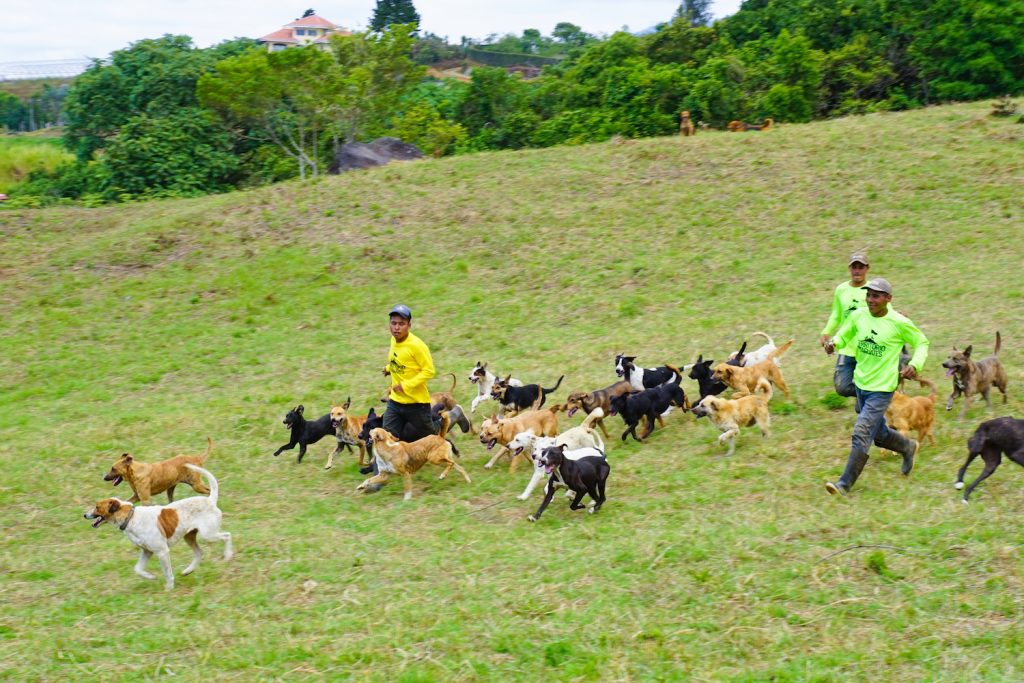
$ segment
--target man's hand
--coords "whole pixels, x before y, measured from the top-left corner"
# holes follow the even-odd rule
[[[390,370],[386,365],[382,370],[382,374],[385,376],[389,376],[390,374]]]
[[[392,392],[393,391],[399,394],[405,394],[405,392],[403,388],[401,383],[397,383],[399,384],[395,384],[392,388]]]
[[[819,342],[820,346],[824,347],[829,340],[830,339],[829,335],[825,334],[822,334],[819,339]]]
[[[906,379],[916,379],[917,375],[916,370],[909,364],[901,370],[899,374],[901,378]]]
[[[830,338],[823,341],[822,345],[827,355],[831,356],[835,351],[835,346],[833,340]]]

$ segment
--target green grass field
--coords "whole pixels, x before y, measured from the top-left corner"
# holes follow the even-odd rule
[[[1020,467],[1007,463],[963,506],[952,484],[972,429],[991,414],[977,404],[962,423],[940,410],[936,446],[924,446],[911,479],[902,479],[896,457],[873,456],[851,496],[831,499],[822,487],[845,463],[854,412],[825,407],[833,365],[815,343],[851,249],[869,248],[875,274],[894,282],[894,305],[921,326],[933,346],[924,374],[950,391],[939,365],[954,343],[989,352],[1000,330],[1011,400],[990,415],[1019,415],[1024,391],[1024,246],[1024,126],[987,117],[987,102],[780,127],[768,133],[723,133],[440,159],[220,196],[89,209],[0,210],[0,525],[0,678],[15,680],[286,680],[459,681],[618,680],[1021,680],[1024,648]],[[288,437],[281,418],[298,402],[314,417],[349,397],[363,411],[376,404],[388,341],[386,310],[400,300],[415,310],[414,331],[430,344],[439,373],[455,372],[463,404],[475,393],[464,377],[477,360],[546,386],[567,375],[558,396],[612,384],[614,353],[627,350],[644,366],[722,356],[757,329],[796,343],[782,364],[795,397],[772,399],[773,435],[745,429],[728,459],[712,425],[675,411],[646,444],[611,444],[607,505],[595,516],[570,512],[560,496],[536,525],[525,520],[541,500],[517,501],[529,474],[483,469],[489,453],[465,436],[456,437],[473,482],[421,472],[408,503],[397,479],[375,495],[353,493],[362,478],[351,455],[324,472],[329,443],[317,443],[299,466],[293,452],[271,455]],[[207,435],[215,441],[208,467],[219,477],[225,529],[235,537],[236,558],[227,564],[213,545],[195,575],[179,576],[190,555],[184,543],[172,550],[178,584],[171,593],[131,572],[138,553],[115,527],[92,529],[82,515],[98,499],[131,493],[101,480],[121,452],[149,461],[204,449]]]
[[[23,135],[0,135],[0,192],[6,193],[14,186],[27,179],[30,173],[37,170],[51,171],[64,162],[71,161],[75,157],[61,148],[60,139],[51,135],[25,134]]]

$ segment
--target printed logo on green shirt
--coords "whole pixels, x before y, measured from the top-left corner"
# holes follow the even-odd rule
[[[873,336],[878,334],[875,330],[871,329],[871,336],[861,340],[858,344],[858,351],[876,357],[883,357],[886,347],[877,343],[873,337]]]

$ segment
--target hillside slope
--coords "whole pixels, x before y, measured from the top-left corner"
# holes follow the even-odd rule
[[[939,414],[938,447],[926,446],[911,480],[900,478],[896,460],[875,453],[852,497],[831,500],[822,487],[844,464],[853,412],[825,408],[832,363],[815,344],[850,250],[868,248],[876,274],[895,284],[894,306],[911,317],[932,340],[925,374],[949,392],[939,364],[953,344],[989,353],[999,329],[1012,399],[993,413],[1022,415],[1024,126],[988,117],[985,103],[789,126],[763,133],[722,133],[430,160],[227,195],[92,209],[0,212],[0,457],[7,474],[1,484],[0,669],[21,680],[82,679],[113,670],[133,681],[173,672],[214,679],[281,678],[292,672],[365,680],[712,679],[876,679],[881,666],[893,680],[1020,678],[1021,606],[1020,470],[1011,462],[984,484],[966,509],[951,485],[970,431],[990,414],[977,405],[963,423]],[[559,497],[536,526],[525,521],[540,500],[516,501],[527,475],[481,468],[490,454],[466,436],[456,439],[474,483],[420,473],[408,504],[397,481],[370,497],[352,493],[361,477],[350,455],[325,473],[326,440],[312,447],[303,464],[270,454],[288,438],[280,419],[297,403],[315,417],[349,397],[365,412],[381,393],[387,307],[401,300],[414,309],[414,331],[430,344],[439,373],[455,372],[464,406],[474,393],[465,377],[476,360],[546,386],[567,375],[557,396],[613,383],[613,355],[625,350],[645,365],[723,357],[757,329],[796,343],[783,362],[794,399],[774,398],[772,438],[745,429],[730,459],[716,445],[714,427],[675,411],[647,444],[620,443],[621,420],[611,419],[609,501],[597,516],[572,515]],[[224,527],[235,535],[238,555],[227,565],[212,546],[203,565],[169,594],[132,574],[135,552],[115,529],[91,529],[80,514],[103,496],[131,494],[100,479],[121,452],[148,461],[203,449],[208,435],[215,441],[209,467],[220,479]],[[179,573],[188,549],[171,551]]]

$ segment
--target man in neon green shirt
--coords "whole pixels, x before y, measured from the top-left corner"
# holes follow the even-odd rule
[[[853,252],[848,261],[850,279],[839,284],[834,293],[831,314],[821,334],[820,343],[823,347],[831,337],[854,311],[864,308],[866,301],[863,286],[870,266],[865,252]],[[836,394],[847,397],[856,395],[853,377],[856,365],[856,349],[853,344],[845,347],[837,348],[837,359],[833,379]]]
[[[846,494],[852,488],[868,459],[868,451],[872,443],[882,448],[901,453],[903,457],[902,475],[910,475],[919,443],[904,436],[886,424],[885,415],[900,377],[913,380],[921,369],[927,357],[929,342],[922,332],[907,318],[889,307],[893,290],[891,284],[883,278],[874,278],[865,285],[867,308],[852,312],[833,337],[823,345],[827,353],[852,345],[855,350],[856,366],[854,373],[858,418],[853,431],[849,456],[845,470],[837,482],[826,482],[826,488],[830,494]],[[908,365],[900,371],[900,354],[904,343],[913,347],[914,353]]]
[[[414,441],[435,433],[431,415],[430,393],[426,381],[435,376],[435,369],[429,349],[425,343],[410,331],[412,314],[407,306],[400,304],[393,307],[389,313],[389,329],[392,335],[387,363],[383,374],[390,375],[392,384],[389,400],[383,416],[383,427],[401,441]]]

